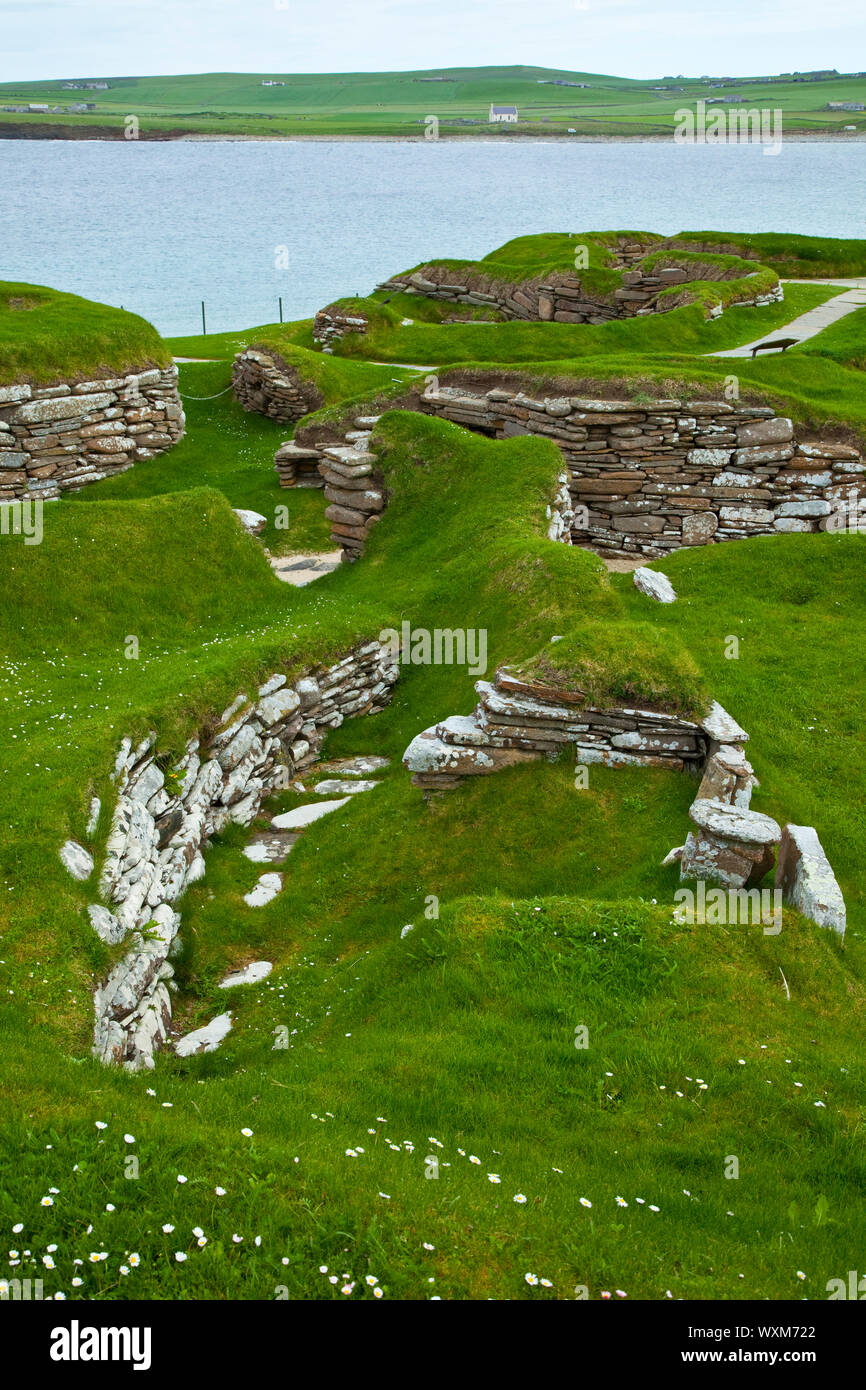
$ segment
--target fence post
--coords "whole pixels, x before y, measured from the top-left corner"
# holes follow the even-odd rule
[[[205,303],[203,300],[201,303],[202,327],[202,332],[205,336],[207,331],[206,326],[206,318]]]
[[[283,310],[282,297],[279,297],[279,320],[282,325],[283,322]]]

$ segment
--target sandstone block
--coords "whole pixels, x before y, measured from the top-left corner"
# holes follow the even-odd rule
[[[788,444],[793,438],[793,424],[791,420],[783,417],[775,417],[740,426],[737,431],[737,437],[739,448],[777,444]]]
[[[844,899],[830,864],[814,828],[786,823],[782,834],[776,870],[775,885],[796,908],[819,926],[828,927],[843,937],[846,927],[846,909]]]

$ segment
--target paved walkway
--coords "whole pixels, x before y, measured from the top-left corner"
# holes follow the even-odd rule
[[[832,324],[859,308],[866,306],[866,277],[857,277],[846,279],[790,280],[782,283],[838,285],[845,291],[788,323],[775,329],[763,337],[734,349],[707,354],[711,356],[730,358],[750,357],[752,349],[759,344],[781,338],[795,338],[802,341],[813,337]]]

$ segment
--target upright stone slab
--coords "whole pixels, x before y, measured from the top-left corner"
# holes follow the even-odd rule
[[[843,938],[846,927],[846,909],[845,902],[829,861],[814,828],[787,823],[782,833],[775,878],[775,886],[781,889],[786,900],[791,902],[802,914],[820,926],[830,928]]]

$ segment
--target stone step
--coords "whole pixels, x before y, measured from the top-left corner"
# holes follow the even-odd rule
[[[390,766],[391,760],[377,755],[360,755],[353,758],[337,759],[321,764],[318,771],[330,773],[340,777],[363,777]]]
[[[242,851],[244,855],[253,863],[280,863],[285,861],[298,838],[298,834],[289,831],[269,830],[256,833]]]
[[[256,961],[250,963],[245,967],[226,976],[219,984],[220,989],[232,988],[239,985],[257,983],[268,976],[271,973],[273,966],[271,961]]]
[[[266,905],[278,895],[282,887],[282,876],[277,873],[266,873],[260,877],[253,889],[248,893],[244,895],[244,902],[251,907],[257,907]]]
[[[208,1024],[181,1037],[175,1044],[175,1051],[180,1057],[215,1051],[230,1031],[232,1026],[231,1014],[227,1012],[212,1019]]]
[[[369,791],[379,785],[378,781],[372,780],[329,778],[317,784],[313,789],[315,794],[321,796],[331,796],[348,797],[358,793]]]
[[[273,817],[271,824],[274,829],[283,830],[301,830],[333,811],[347,804],[349,796],[337,799],[318,803],[309,803]]]

